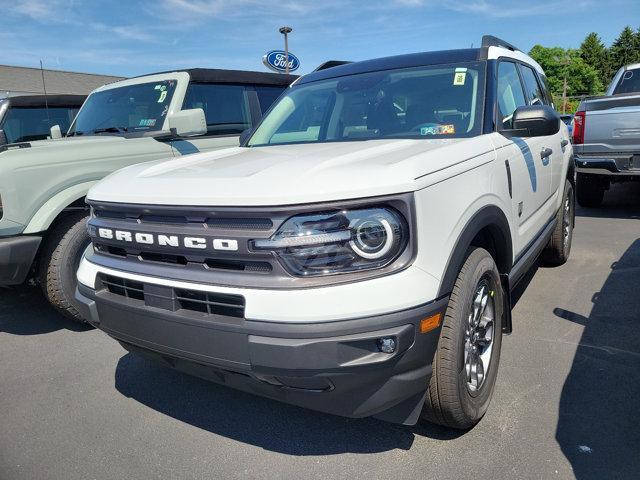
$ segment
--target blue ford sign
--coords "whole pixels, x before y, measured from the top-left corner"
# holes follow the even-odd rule
[[[284,51],[280,50],[275,50],[269,52],[263,56],[263,62],[265,66],[277,72],[286,72],[286,55]],[[288,53],[289,71],[290,73],[298,69],[300,65],[298,58],[290,52]]]

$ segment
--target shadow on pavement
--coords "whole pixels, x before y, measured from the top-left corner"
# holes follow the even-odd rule
[[[602,206],[597,208],[583,208],[576,204],[576,216],[600,218],[617,218],[640,219],[640,182],[629,182],[625,183],[615,184],[606,192]]]
[[[312,411],[241,392],[172,370],[162,365],[133,354],[129,353],[119,359],[115,374],[115,387],[122,394],[166,415],[209,432],[279,453],[301,456],[314,455],[328,455],[344,453],[373,453],[397,449],[408,450],[413,443],[415,433],[443,440],[456,438],[461,434],[435,426],[422,426],[414,428],[391,424],[373,419],[348,419]]]
[[[640,478],[640,423],[638,412],[640,393],[640,238],[632,244],[619,260],[611,266],[611,272],[600,291],[593,296],[593,308],[588,318],[572,312],[557,308],[553,311],[557,316],[584,326],[584,330],[562,392],[556,437],[564,454],[571,463],[577,479]]]
[[[93,329],[90,325],[77,323],[67,319],[55,311],[45,299],[39,287],[26,284],[8,288],[0,288],[0,333],[4,332],[15,335],[34,335],[50,333],[58,330],[65,329],[77,332],[81,332]]]

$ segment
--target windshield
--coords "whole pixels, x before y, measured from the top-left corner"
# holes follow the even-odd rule
[[[69,133],[73,135],[108,133],[139,132],[161,130],[177,83],[174,79],[113,88],[91,94],[80,111]]]
[[[613,93],[614,95],[618,94],[639,93],[640,91],[640,69],[626,70],[623,75],[615,89]]]
[[[4,119],[0,121],[0,127],[5,133],[8,143],[15,143],[32,141],[45,139],[49,137],[51,125],[59,125],[62,132],[66,132],[79,108],[67,107],[33,108],[13,107],[8,110]]]
[[[282,97],[265,118],[249,141],[248,146],[378,139],[383,138],[453,138],[474,136],[480,133],[484,84],[484,64],[479,62],[460,64],[410,68],[359,74],[319,81],[294,87]]]

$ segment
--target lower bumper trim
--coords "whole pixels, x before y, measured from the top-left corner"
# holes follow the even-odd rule
[[[17,285],[23,283],[27,277],[31,268],[41,242],[42,238],[38,236],[17,236],[13,237],[0,238],[0,285]]]
[[[431,374],[431,363],[437,347],[440,328],[423,335],[419,333],[419,321],[426,317],[445,311],[447,298],[408,310],[369,318],[302,325],[255,321],[218,316],[197,321],[192,316],[133,303],[127,303],[127,299],[79,284],[76,296],[85,318],[121,343],[126,349],[160,361],[178,370],[238,389],[288,403],[336,415],[356,418],[374,416],[397,423],[416,424]],[[377,347],[377,340],[382,337],[393,337],[398,347],[393,354],[381,353]]]

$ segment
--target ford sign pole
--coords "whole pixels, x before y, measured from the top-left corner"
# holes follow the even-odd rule
[[[280,33],[284,35],[285,63],[285,73],[289,75],[289,66],[288,43],[288,34],[292,32],[292,28],[287,26],[282,26],[279,30]]]

